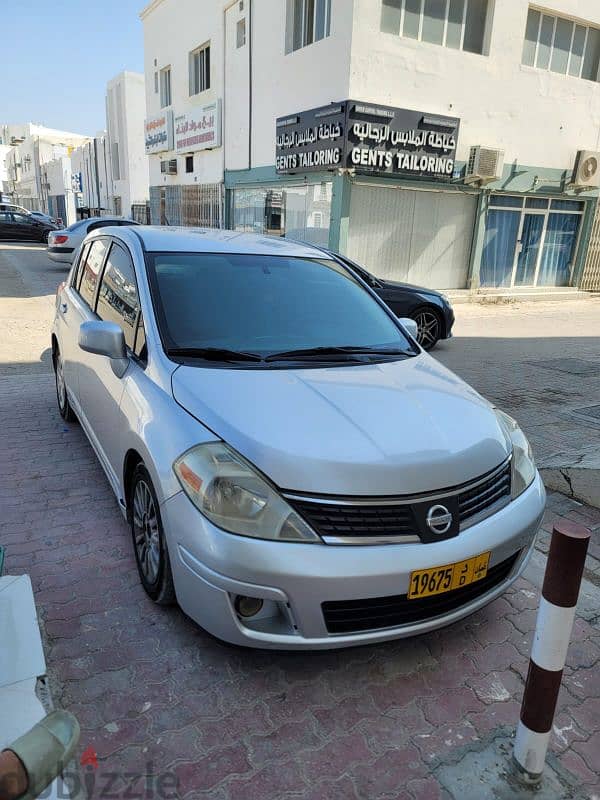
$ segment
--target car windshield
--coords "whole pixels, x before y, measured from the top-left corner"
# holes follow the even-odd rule
[[[192,253],[149,253],[147,260],[158,320],[164,345],[169,353],[205,356],[208,349],[213,360],[233,360],[236,353],[248,363],[267,358],[269,363],[297,358],[322,360],[367,359],[370,354],[391,358],[407,357],[417,352],[391,317],[367,291],[335,260],[259,255]]]

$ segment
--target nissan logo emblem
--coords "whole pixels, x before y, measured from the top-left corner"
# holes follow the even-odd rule
[[[441,505],[434,505],[429,510],[426,517],[426,521],[429,528],[434,534],[442,535],[448,532],[452,524],[453,516],[445,506]]]

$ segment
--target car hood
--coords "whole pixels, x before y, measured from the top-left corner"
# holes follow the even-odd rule
[[[402,361],[344,367],[283,370],[232,369],[179,366],[171,377],[175,401],[254,464],[280,488],[309,493],[356,495],[392,495],[433,491],[467,482],[498,466],[510,453],[510,443],[500,426],[490,404],[464,382],[425,353]]]
[[[386,279],[377,278],[377,279],[381,285],[381,288],[401,290],[409,290],[415,292],[431,295],[441,298],[440,294],[438,291],[420,286]]]

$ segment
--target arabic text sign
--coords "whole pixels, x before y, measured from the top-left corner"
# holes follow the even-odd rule
[[[439,180],[450,180],[453,176],[460,119],[348,100],[277,119],[276,132],[276,168],[278,173],[294,173],[347,168],[360,173],[390,174]]]
[[[343,166],[345,119],[345,105],[341,103],[309,110],[291,116],[278,118],[276,128],[276,168],[278,173],[302,172],[329,169]]]
[[[187,153],[221,146],[221,100],[217,101],[207,105],[194,107],[175,117],[175,149],[177,153]]]
[[[372,172],[444,180],[450,180],[453,176],[460,119],[426,114],[422,112],[354,102],[348,102],[346,166],[361,172]]]
[[[154,117],[145,120],[145,152],[149,154],[172,150],[173,148],[173,116],[171,110],[167,110]]]

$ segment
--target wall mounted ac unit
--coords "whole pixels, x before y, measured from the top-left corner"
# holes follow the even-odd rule
[[[579,150],[577,154],[572,179],[570,186],[576,189],[592,189],[600,187],[600,151]]]
[[[500,179],[502,175],[504,159],[504,151],[482,146],[471,146],[464,181],[467,183],[476,183],[485,184]]]
[[[177,175],[177,159],[176,159],[164,160],[160,162],[161,166],[161,173],[172,175]]]

